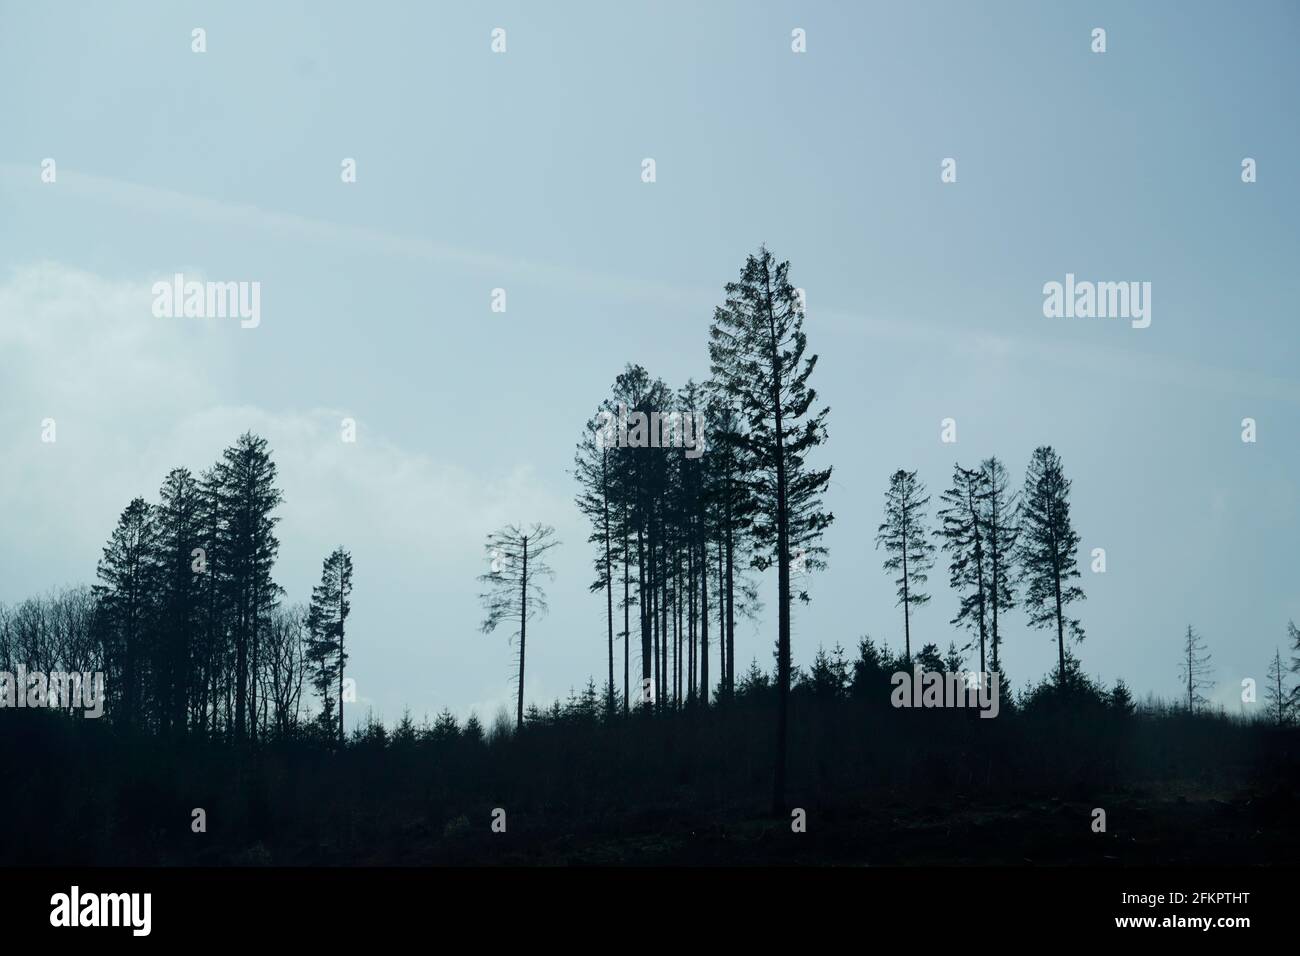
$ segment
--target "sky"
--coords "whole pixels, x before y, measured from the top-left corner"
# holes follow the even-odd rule
[[[0,602],[93,580],[99,552],[128,500],[156,494],[170,467],[206,468],[246,429],[268,438],[284,490],[276,581],[304,603],[330,549],[346,545],[355,563],[349,670],[364,711],[387,721],[450,710],[488,720],[512,699],[513,650],[502,633],[478,633],[485,535],[508,521],[555,525],[550,615],[530,626],[526,700],[545,705],[605,673],[604,598],[588,592],[591,556],[570,470],[583,425],[628,361],[677,386],[708,376],[707,325],[746,257],[765,242],[806,292],[808,350],[821,356],[812,383],[832,412],[817,464],[831,465],[829,559],[794,618],[794,661],[867,635],[900,648],[903,617],[874,541],[890,472],[915,468],[937,502],[954,469],[998,454],[1019,483],[1035,446],[1052,444],[1070,477],[1083,580],[1083,669],[1104,681],[1175,697],[1181,634],[1194,624],[1214,656],[1215,702],[1239,713],[1242,678],[1259,681],[1300,607],[1298,314],[1300,11],[1293,3],[707,3],[134,3],[117,5],[0,0]],[[151,286],[179,272],[201,280],[260,282],[260,323],[153,315]],[[1044,284],[1077,280],[1151,282],[1151,323],[1044,316]],[[1056,637],[1014,612],[1006,623],[1005,667],[1018,687],[1054,666]],[[949,644],[957,601],[942,563],[931,573],[932,602],[914,614],[913,641]],[[766,612],[737,628],[737,664],[771,666],[777,582],[758,578]],[[356,419],[356,442],[341,440],[341,419]],[[1106,572],[1091,571],[1093,548],[1105,548]],[[492,289],[506,289],[506,311],[492,311]],[[1255,160],[1256,182],[1242,182],[1243,159]]]

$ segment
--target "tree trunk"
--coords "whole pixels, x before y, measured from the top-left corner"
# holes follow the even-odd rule
[[[602,500],[604,535],[605,579],[607,598],[608,650],[607,712],[612,714],[615,708],[614,645],[612,596],[613,583],[612,578],[611,543],[607,479],[607,468],[608,450],[602,453]]]
[[[700,625],[701,642],[699,658],[699,695],[703,704],[706,708],[709,703],[709,616],[708,593],[709,566],[708,545],[706,537],[701,540],[701,602]]]
[[[629,554],[630,542],[627,532],[626,511],[624,507],[623,518],[623,582],[624,586],[623,605],[624,628],[623,633],[624,648],[623,687],[623,710],[626,717],[629,713],[630,704],[629,697],[630,633],[630,607]]]
[[[786,466],[784,454],[783,413],[781,398],[781,371],[770,282],[765,266],[766,297],[771,333],[771,361],[777,495],[776,507],[778,579],[778,709],[777,750],[773,789],[773,814],[782,815],[785,811],[786,769],[788,734],[788,707],[790,672],[790,560]]]
[[[726,601],[727,623],[725,649],[726,659],[725,682],[727,699],[734,695],[735,683],[734,631],[735,627],[734,602],[734,537],[730,522],[730,506],[728,512],[729,521],[726,536]]]
[[[517,731],[522,729],[524,712],[524,691],[526,636],[526,624],[528,615],[527,588],[528,575],[527,566],[527,539],[525,535],[523,542],[521,581],[520,646],[519,655],[518,694],[517,703]]]

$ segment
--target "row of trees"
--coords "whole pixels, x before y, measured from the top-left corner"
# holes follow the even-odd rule
[[[0,661],[19,660],[36,670],[104,671],[111,692],[105,711],[114,722],[168,736],[193,732],[255,742],[272,731],[284,735],[296,728],[301,718],[303,681],[310,680],[322,699],[321,717],[343,737],[342,670],[345,661],[344,636],[352,574],[350,556],[341,547],[325,560],[321,580],[307,609],[282,603],[284,591],[272,578],[278,547],[276,510],[283,499],[265,439],[245,433],[213,466],[196,476],[186,467],[172,469],[162,483],[157,504],[137,496],[124,508],[97,565],[97,584],[19,605],[4,622]]]
[[[746,571],[777,568],[776,690],[778,719],[774,803],[783,801],[792,600],[808,600],[804,575],[825,565],[821,536],[833,519],[821,504],[832,471],[811,466],[807,456],[826,439],[826,410],[809,384],[817,356],[806,354],[801,293],[789,281],[787,267],[763,248],[748,260],[710,325],[710,379],[674,391],[639,366],[628,365],[588,422],[576,452],[577,504],[590,523],[589,543],[595,546],[591,590],[604,596],[607,670],[605,696],[607,712],[616,709],[616,638],[623,641],[622,707],[625,713],[635,699],[656,710],[710,701],[710,622],[715,616],[720,672],[716,679],[716,700],[726,702],[735,694],[735,616],[756,611],[759,597]],[[1031,627],[1054,630],[1058,652],[1056,685],[1065,690],[1079,669],[1067,646],[1084,640],[1084,628],[1070,608],[1085,599],[1078,562],[1079,536],[1071,521],[1070,484],[1056,450],[1042,445],[1034,450],[1020,491],[1014,490],[1003,462],[992,456],[972,469],[955,464],[951,486],[943,492],[938,529],[929,529],[929,494],[915,472],[899,469],[890,478],[876,547],[883,547],[904,614],[904,660],[912,660],[912,611],[930,600],[926,582],[938,547],[948,553],[950,583],[960,597],[953,623],[972,632],[981,673],[1001,672],[1005,613],[1022,608]],[[675,442],[681,423],[701,416],[709,425],[707,456]],[[640,637],[640,688],[631,682],[632,609]],[[618,441],[609,441],[609,421],[619,421]],[[521,688],[518,715],[524,720]]]
[[[805,575],[824,566],[823,533],[834,518],[821,504],[832,470],[811,466],[807,456],[825,440],[828,409],[820,406],[809,382],[818,358],[806,354],[801,294],[789,281],[788,268],[762,247],[726,287],[726,302],[715,311],[709,341],[711,379],[674,391],[639,366],[627,366],[588,422],[576,452],[577,504],[589,520],[595,553],[592,589],[605,597],[607,659],[606,708],[615,707],[615,640],[623,639],[623,708],[636,698],[656,708],[675,708],[710,699],[710,624],[716,614],[720,669],[716,691],[719,701],[729,700],[735,688],[734,634],[736,615],[756,611],[759,599],[745,571],[777,569],[776,681],[778,720],[774,799],[783,792],[792,603],[808,599]],[[981,673],[990,649],[993,669],[1000,670],[1001,615],[1016,605],[1018,587],[1032,626],[1057,628],[1060,682],[1067,678],[1066,638],[1083,639],[1081,623],[1066,611],[1085,595],[1076,582],[1079,537],[1070,523],[1068,482],[1053,448],[1035,450],[1021,495],[1012,495],[1003,463],[992,457],[973,470],[956,466],[952,486],[944,494],[938,536],[951,557],[950,580],[962,597],[955,622],[977,633]],[[885,568],[897,574],[898,600],[904,611],[904,654],[912,658],[912,610],[930,600],[925,586],[936,548],[925,511],[930,499],[915,472],[900,470],[892,474],[876,545],[886,549]],[[680,423],[700,418],[709,424],[706,456],[678,441]],[[640,636],[640,693],[633,693],[630,671],[633,607]],[[597,423],[619,421],[617,442]]]
[[[897,601],[904,613],[904,654],[911,657],[912,610],[930,601],[926,588],[937,545],[949,554],[949,583],[959,596],[958,612],[950,623],[971,631],[978,645],[979,671],[987,674],[986,649],[991,651],[991,672],[1001,672],[1002,616],[1020,604],[1027,612],[1030,626],[1056,629],[1058,649],[1058,683],[1067,678],[1067,635],[1078,643],[1085,635],[1079,620],[1067,614],[1070,604],[1084,599],[1077,556],[1080,539],[1070,520],[1069,482],[1055,450],[1042,445],[1033,452],[1021,492],[1012,491],[1004,464],[994,456],[972,469],[955,464],[951,486],[943,492],[938,528],[932,531],[927,508],[931,499],[917,472],[900,469],[891,475],[885,498],[884,519],[878,529],[876,545],[886,551],[885,570],[896,574]]]
[[[710,700],[710,638],[719,646],[718,698],[727,701],[735,689],[735,618],[757,608],[757,595],[746,578],[746,570],[777,570],[777,757],[773,782],[774,804],[784,804],[792,602],[808,595],[792,582],[792,558],[797,555],[802,571],[822,566],[821,535],[834,518],[821,504],[832,470],[813,467],[807,457],[825,440],[827,414],[809,383],[818,358],[806,353],[802,296],[789,280],[788,267],[762,248],[746,260],[738,281],[728,283],[709,330],[710,379],[703,384],[690,381],[677,393],[639,366],[627,366],[586,425],[575,456],[579,507],[591,522],[590,541],[597,547],[591,590],[605,593],[607,662],[606,709],[615,708],[615,637],[623,638],[623,708],[634,698],[658,710]],[[640,683],[635,694],[629,682],[633,607],[640,639]],[[709,433],[693,435],[709,452],[681,440],[686,422],[708,422]],[[617,441],[598,426],[617,419]],[[615,606],[622,617],[616,636]]]
[[[1205,708],[1209,703],[1206,693],[1214,687],[1212,658],[1204,639],[1190,624],[1184,636],[1179,659],[1179,678],[1184,690],[1183,699],[1188,713]],[[1270,721],[1278,726],[1286,726],[1295,722],[1300,711],[1300,680],[1289,687],[1288,666],[1282,660],[1280,648],[1275,648],[1275,656],[1269,662],[1264,684],[1265,709]],[[1287,635],[1293,649],[1289,671],[1300,675],[1300,629],[1290,620],[1287,625]]]
[[[600,706],[609,718],[634,706],[658,712],[735,699],[735,621],[760,609],[753,573],[776,570],[774,805],[783,806],[789,693],[795,682],[790,647],[793,603],[808,600],[807,574],[824,566],[823,534],[834,519],[821,501],[832,472],[810,460],[827,435],[827,414],[810,383],[818,358],[807,353],[801,293],[789,281],[788,266],[760,247],[730,284],[709,328],[710,377],[675,391],[638,365],[627,365],[585,428],[574,458],[578,506],[590,523],[589,543],[595,546],[591,590],[603,596],[607,673]],[[320,700],[320,725],[344,740],[346,629],[352,583],[352,557],[341,547],[326,558],[309,606],[286,606],[272,573],[278,550],[276,510],[283,500],[266,441],[247,433],[198,477],[181,467],[166,475],[156,505],[137,497],[125,508],[102,555],[94,588],[69,590],[46,603],[26,602],[0,622],[0,661],[67,662],[67,669],[108,671],[112,720],[168,735],[194,732],[242,741],[292,733],[301,721],[303,686],[309,683]],[[1067,479],[1054,449],[1036,448],[1019,493],[996,456],[971,469],[956,464],[932,532],[927,490],[915,471],[897,470],[890,478],[876,542],[897,585],[905,622],[902,661],[934,661],[960,670],[963,652],[978,643],[980,672],[1000,672],[1005,613],[1022,607],[1032,625],[1056,630],[1059,687],[1079,673],[1065,641],[1084,637],[1070,606],[1083,599]],[[507,527],[488,536],[489,570],[481,576],[485,633],[509,626],[518,648],[516,728],[526,725],[524,682],[529,621],[544,610],[553,527]],[[949,581],[960,597],[955,623],[972,633],[972,642],[942,658],[933,643],[913,654],[912,614],[930,600],[926,579],[940,548],[949,555]],[[1189,648],[1189,708],[1197,704],[1198,656]],[[621,695],[614,650],[623,640]],[[709,673],[715,643],[718,674]]]

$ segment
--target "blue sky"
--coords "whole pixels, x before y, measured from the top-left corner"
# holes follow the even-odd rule
[[[867,633],[900,645],[902,620],[873,541],[889,472],[915,467],[937,500],[954,466],[998,454],[1018,481],[1036,444],[1054,444],[1071,479],[1082,554],[1106,548],[1107,573],[1084,572],[1085,669],[1143,692],[1176,694],[1179,634],[1194,623],[1215,655],[1216,700],[1237,711],[1242,677],[1260,678],[1291,617],[1298,619],[1297,254],[1297,9],[1292,3],[1216,4],[597,4],[25,4],[0,0],[0,506],[0,601],[92,579],[100,547],[129,497],[155,494],[169,466],[204,467],[248,427],[270,439],[286,491],[278,581],[305,601],[326,552],[343,542],[356,562],[351,670],[363,701],[387,720],[447,707],[486,718],[510,698],[511,648],[476,631],[483,535],[506,520],[551,522],[560,530],[550,616],[530,631],[527,698],[544,703],[604,673],[603,601],[587,592],[589,557],[568,471],[582,424],[628,360],[675,384],[707,375],[706,326],[746,256],[765,241],[807,291],[809,348],[822,356],[814,382],[830,407],[830,565],[795,618],[795,661]],[[175,272],[262,283],[261,324],[152,317],[149,287]],[[1085,280],[1152,282],[1152,323],[1043,317],[1042,286],[1070,272]],[[1017,685],[1053,666],[1054,644],[1014,614],[1007,635],[1006,664]],[[956,601],[936,567],[932,603],[916,614],[914,639],[948,644]],[[774,614],[740,629],[737,657],[769,664]],[[359,421],[357,444],[338,440],[342,416]],[[957,444],[940,443],[940,421],[957,420]],[[357,159],[358,182],[340,182],[342,158]],[[957,159],[957,183],[939,182],[943,158]],[[1092,28],[1107,29],[1107,53],[1090,52]],[[507,53],[489,51],[492,28],[507,30]],[[1257,419],[1258,442],[1240,441],[1242,418]],[[39,441],[44,417],[58,421],[58,442]],[[1241,183],[1242,158],[1257,160],[1258,182]],[[508,290],[506,314],[488,308],[495,287]],[[790,52],[793,28],[807,30],[807,53]],[[207,53],[191,52],[192,28],[207,30]],[[657,182],[640,181],[644,157],[656,159]],[[57,161],[56,183],[39,178],[45,157]],[[775,608],[775,580],[761,580],[765,602]]]

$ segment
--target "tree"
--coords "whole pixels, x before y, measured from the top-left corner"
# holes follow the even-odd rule
[[[283,739],[296,731],[302,690],[307,670],[309,612],[300,605],[289,607],[277,607],[272,615],[267,635],[266,653],[268,661],[263,696],[272,702],[274,731]]]
[[[1131,717],[1136,709],[1132,695],[1124,679],[1118,679],[1110,692],[1108,702],[1113,711],[1122,717]]]
[[[1019,494],[1009,491],[1009,480],[1004,466],[998,458],[991,457],[981,462],[981,470],[984,476],[985,492],[983,512],[984,539],[989,575],[985,605],[990,618],[990,630],[993,672],[1001,672],[1000,646],[1002,642],[999,613],[1014,608],[1015,550],[1019,533],[1020,513]]]
[[[615,445],[607,441],[607,432],[598,425],[599,415],[587,423],[586,436],[579,442],[575,455],[575,475],[580,483],[576,504],[593,526],[588,541],[597,545],[598,553],[595,563],[596,576],[589,588],[592,592],[604,590],[606,599],[608,676],[606,707],[611,714],[614,709],[614,633],[613,566],[618,557],[618,539],[615,534],[617,521],[611,514],[613,507]],[[614,414],[612,403],[605,402],[599,411]]]
[[[432,730],[431,738],[434,743],[449,744],[458,740],[460,735],[460,730],[457,719],[449,709],[444,707],[439,714]]]
[[[198,480],[200,505],[197,546],[200,550],[191,565],[196,574],[199,589],[200,621],[196,634],[195,660],[201,673],[196,677],[199,721],[204,730],[216,735],[220,719],[223,690],[228,690],[229,669],[226,665],[231,655],[231,588],[227,579],[225,555],[220,546],[226,539],[227,517],[223,504],[222,471],[218,465],[201,472]],[[231,727],[233,715],[228,707],[225,715],[227,730]]]
[[[155,676],[158,696],[160,729],[165,733],[172,727],[180,733],[186,729],[191,677],[191,637],[200,627],[201,592],[199,575],[194,570],[194,549],[200,541],[202,504],[199,484],[187,468],[176,468],[168,473],[160,490],[160,503],[155,513],[156,529],[153,560],[155,564],[159,597]]]
[[[641,681],[636,697],[644,704],[643,689],[651,686],[658,657],[655,648],[658,618],[655,598],[658,513],[662,497],[664,462],[658,451],[643,443],[621,444],[621,434],[619,452],[616,458],[616,487],[619,500],[619,523],[623,538],[624,568],[624,632],[629,631],[628,618],[631,603],[637,604],[641,645]],[[652,381],[647,371],[639,365],[628,365],[615,381],[613,399],[621,417],[647,416],[664,409],[670,392],[661,380]],[[630,564],[625,556],[636,553],[636,598],[629,596]],[[635,425],[631,435],[639,434]],[[625,711],[629,696],[625,692]]]
[[[1285,670],[1280,654],[1280,649],[1275,649],[1275,658],[1269,665],[1265,695],[1270,717],[1278,727],[1285,726],[1289,721],[1292,708],[1289,696],[1285,690],[1283,677]]]
[[[1017,554],[1025,591],[1025,604],[1031,626],[1041,628],[1056,625],[1058,646],[1058,685],[1064,689],[1068,680],[1065,638],[1067,631],[1076,642],[1083,641],[1084,632],[1079,620],[1066,616],[1066,609],[1072,602],[1086,598],[1080,586],[1069,583],[1081,577],[1077,564],[1077,550],[1081,539],[1071,525],[1069,499],[1071,482],[1064,477],[1060,459],[1050,446],[1040,446],[1034,452],[1027,472],[1022,500],[1023,510]]]
[[[224,515],[217,545],[222,554],[232,616],[235,650],[235,737],[242,741],[248,734],[256,740],[258,711],[256,676],[260,667],[261,636],[282,591],[270,577],[279,546],[274,530],[279,519],[272,514],[284,498],[275,484],[277,473],[264,439],[245,432],[234,445],[226,449],[217,467],[221,510]]]
[[[503,622],[517,625],[517,630],[511,638],[518,637],[518,692],[516,726],[522,729],[524,717],[524,689],[527,622],[537,615],[546,613],[547,608],[544,590],[540,582],[555,577],[547,562],[547,553],[560,542],[554,538],[554,527],[535,524],[527,530],[513,524],[488,535],[487,548],[492,567],[478,579],[487,587],[479,596],[486,613],[480,629],[484,633],[491,633]]]
[[[121,720],[128,726],[134,724],[141,715],[143,682],[141,677],[147,666],[146,640],[153,613],[156,567],[152,559],[155,547],[154,509],[143,498],[137,497],[123,511],[97,566],[98,585],[93,588],[100,611],[105,656],[114,685],[121,688]]]
[[[757,255],[748,256],[739,281],[726,284],[726,303],[716,309],[709,342],[712,378],[717,389],[734,404],[745,427],[735,433],[754,497],[753,537],[759,550],[753,560],[760,571],[776,564],[778,579],[777,691],[778,695],[777,748],[773,787],[773,811],[783,813],[785,798],[789,692],[791,681],[791,557],[800,548],[805,568],[815,569],[824,566],[821,536],[834,517],[822,509],[821,497],[830,481],[831,469],[810,468],[805,457],[826,439],[827,408],[813,409],[818,395],[808,384],[818,356],[804,356],[807,344],[801,295],[788,279],[789,262],[778,263],[764,246]]]
[[[350,554],[339,546],[323,562],[320,584],[314,587],[308,615],[309,644],[307,655],[311,667],[313,684],[322,700],[324,724],[331,720],[331,688],[337,686],[337,733],[340,746],[345,742],[343,674],[347,658],[345,647],[345,624],[350,611],[349,599],[352,588],[352,562]]]
[[[726,699],[735,693],[735,625],[738,608],[743,615],[757,601],[751,585],[744,579],[745,555],[751,554],[753,517],[756,505],[754,490],[747,478],[745,467],[744,425],[734,406],[725,394],[716,394],[709,404],[711,452],[702,503],[712,515],[712,530],[721,544],[724,554],[724,588],[717,598],[724,609],[725,630],[719,636],[725,662],[721,682]],[[710,525],[707,513],[704,522],[704,538],[709,537]],[[805,602],[808,598],[806,591],[800,591],[799,595]],[[707,539],[700,544],[707,550]]]
[[[930,540],[925,509],[930,500],[923,483],[918,480],[916,472],[899,469],[891,475],[885,498],[885,519],[878,529],[876,548],[884,547],[888,556],[883,565],[885,570],[900,573],[895,580],[899,605],[904,608],[905,638],[905,658],[911,659],[910,636],[910,613],[913,606],[918,607],[930,601],[930,595],[922,589],[928,579],[928,571],[933,565],[933,544]]]
[[[989,580],[991,576],[985,543],[987,535],[983,520],[989,494],[986,473],[981,469],[973,470],[954,465],[953,485],[941,495],[946,507],[940,510],[941,527],[937,533],[943,540],[943,548],[950,553],[950,584],[960,595],[958,613],[950,623],[977,631],[979,646],[979,670],[982,676],[986,673],[985,654],[987,631],[987,600],[990,596]]]
[[[1293,621],[1288,621],[1287,630],[1288,636],[1292,642],[1292,652],[1290,668],[1292,673],[1300,674],[1300,630]],[[1290,701],[1293,710],[1300,710],[1300,681],[1292,687]]]
[[[1208,652],[1204,643],[1189,624],[1186,633],[1180,667],[1180,677],[1187,689],[1187,700],[1189,713],[1208,702],[1202,692],[1212,687],[1214,683],[1209,680],[1211,656]]]

